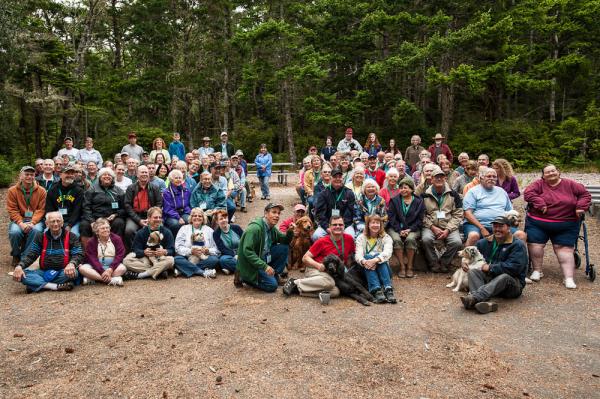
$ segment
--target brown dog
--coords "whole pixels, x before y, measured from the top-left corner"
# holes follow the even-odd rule
[[[307,252],[311,245],[311,237],[314,231],[313,224],[308,216],[303,216],[295,222],[294,237],[290,244],[290,258],[289,269],[304,269],[302,263],[302,259],[305,253]]]

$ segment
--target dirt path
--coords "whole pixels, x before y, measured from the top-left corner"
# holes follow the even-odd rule
[[[333,300],[329,307],[321,306],[317,300],[283,297],[280,290],[274,294],[262,294],[250,289],[235,290],[230,277],[219,275],[215,281],[201,278],[130,282],[122,289],[97,286],[78,288],[70,293],[25,294],[23,287],[8,279],[9,248],[6,236],[6,218],[3,214],[0,229],[5,238],[1,243],[0,316],[0,396],[8,398],[51,397],[266,397],[281,398],[304,397],[512,398],[525,397],[550,398],[600,398],[600,327],[597,302],[600,298],[599,283],[586,282],[582,271],[577,272],[577,291],[564,290],[555,258],[548,257],[543,283],[528,286],[519,300],[501,301],[498,313],[483,316],[462,310],[457,296],[444,287],[448,279],[438,275],[420,275],[415,280],[393,280],[402,301],[397,305],[361,306],[348,299]],[[290,206],[296,197],[292,189],[276,188],[272,198]],[[250,214],[239,214],[238,222],[244,227],[250,218],[262,212],[263,201],[249,205]],[[598,224],[591,220],[593,260],[600,259]]]

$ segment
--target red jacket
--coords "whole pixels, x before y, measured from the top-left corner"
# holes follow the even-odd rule
[[[443,153],[447,157],[451,164],[453,163],[453,156],[452,152],[450,148],[447,144],[443,143],[441,145],[441,153]],[[437,163],[435,148],[435,143],[428,148],[429,153],[431,154],[431,158],[434,163]]]
[[[371,177],[372,178],[376,181],[380,188],[382,188],[386,178],[386,173],[382,170],[378,168],[377,167],[375,171],[372,171],[367,168],[365,171],[365,176]]]

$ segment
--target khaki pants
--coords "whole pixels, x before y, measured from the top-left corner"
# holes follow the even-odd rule
[[[320,292],[326,291],[330,291],[330,297],[336,297],[340,295],[340,291],[335,285],[335,281],[327,272],[321,272],[316,269],[310,267],[305,270],[305,278],[295,280],[296,285],[298,288],[301,296],[317,297]]]
[[[151,261],[148,257],[136,258],[134,253],[132,252],[125,257],[122,263],[125,265],[128,270],[139,273],[148,271],[155,280],[159,274],[166,270],[173,269],[174,265],[174,257],[170,256],[164,256],[158,261],[154,259]]]

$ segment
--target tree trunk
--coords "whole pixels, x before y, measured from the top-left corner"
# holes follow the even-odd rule
[[[441,113],[441,117],[440,132],[443,136],[448,137],[448,134],[452,125],[453,118],[454,104],[454,89],[453,85],[442,85],[440,91]]]
[[[229,112],[230,108],[228,86],[229,88],[229,71],[228,67],[225,67],[224,70],[223,96],[223,130],[228,132],[229,128]]]
[[[293,129],[292,117],[291,104],[291,96],[289,83],[286,78],[283,82],[283,86],[282,88],[284,112],[285,128],[286,135],[290,160],[294,168],[297,162],[296,158],[294,138]]]
[[[556,76],[552,76],[552,80],[550,97],[549,112],[549,118],[550,122],[556,122],[556,109],[555,111],[556,103],[556,90],[557,80]],[[555,65],[558,58],[558,47],[559,43],[558,34],[554,32],[553,39],[553,58]],[[557,20],[559,15],[558,10],[555,15],[556,15]]]
[[[116,7],[118,0],[111,0],[111,13],[112,31],[114,43],[114,51],[113,68],[117,69],[121,68],[122,64],[121,60],[122,58],[122,50],[120,30],[118,22],[118,14],[119,12]]]

